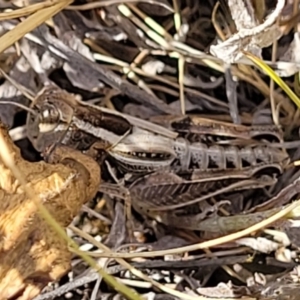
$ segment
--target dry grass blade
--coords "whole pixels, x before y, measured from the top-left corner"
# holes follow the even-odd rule
[[[97,8],[113,5],[117,4],[138,3],[146,3],[158,5],[170,11],[171,12],[173,12],[173,8],[164,3],[160,2],[156,0],[126,0],[125,2],[120,0],[109,0],[105,1],[101,0],[103,1],[96,1],[94,2],[81,5],[72,5],[68,7],[67,8],[67,9],[72,10],[91,10]]]
[[[12,19],[19,18],[38,12],[38,11],[48,7],[50,7],[63,1],[58,0],[52,1],[54,0],[49,0],[41,3],[37,3],[33,4],[11,11],[0,13],[0,20],[7,20]]]
[[[53,5],[42,9],[36,12],[30,16],[25,20],[17,25],[16,27],[0,37],[0,53],[1,53],[20,39],[26,34],[33,30],[38,26],[42,24],[63,9],[73,2],[73,0],[61,0],[53,3]]]
[[[275,82],[284,90],[289,97],[295,104],[299,109],[300,107],[300,100],[297,96],[281,78],[276,74],[272,68],[268,66],[265,62],[254,55],[250,53],[246,52],[243,53],[253,62],[259,67]]]
[[[159,289],[164,292],[179,298],[183,300],[205,300],[208,298],[201,296],[195,296],[183,293],[160,283],[143,274],[143,273],[132,266],[121,258],[115,258],[118,263],[128,269],[131,273],[139,278],[144,280],[150,283],[155,287]],[[95,240],[93,237],[71,225],[70,224],[69,228],[80,236],[86,239],[91,243],[100,249],[103,250],[108,257],[113,257],[113,253],[109,248]],[[234,300],[234,298],[213,298],[213,297],[209,300]],[[255,298],[249,297],[245,297],[244,300],[255,300]],[[138,252],[135,256],[139,256]]]
[[[254,232],[261,230],[284,217],[289,216],[294,217],[293,212],[294,210],[298,216],[299,214],[300,199],[292,203],[270,217],[250,227],[240,231],[225,236],[189,246],[188,246],[160,251],[142,252],[137,254],[133,253],[122,254],[118,253],[104,254],[98,256],[117,258],[124,258],[145,257],[156,257],[166,255],[183,253],[192,251],[196,251],[200,249],[205,249],[215,247],[223,244],[228,243],[243,237],[251,234]]]

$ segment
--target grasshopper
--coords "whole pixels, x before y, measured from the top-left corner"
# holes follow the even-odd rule
[[[236,169],[241,170],[248,166],[254,166],[262,162],[266,164],[275,163],[286,165],[289,161],[287,154],[284,150],[272,146],[272,142],[265,139],[266,135],[281,142],[281,132],[276,126],[250,126],[236,125],[204,119],[199,119],[188,117],[178,119],[172,122],[172,130],[167,130],[163,127],[152,123],[123,116],[112,111],[108,111],[79,101],[72,95],[56,88],[49,87],[33,101],[32,109],[36,110],[36,115],[28,113],[27,124],[28,137],[39,152],[55,142],[59,142],[82,151],[86,151],[97,144],[109,154],[124,171],[143,174],[164,169],[182,170],[195,169],[206,171],[213,169],[225,170],[230,169]],[[181,129],[180,124],[184,124]]]
[[[104,153],[114,160],[115,166],[123,172],[134,174],[134,179],[132,183],[127,182],[127,186],[133,206],[140,213],[156,219],[168,225],[175,224],[169,220],[180,216],[183,207],[191,207],[202,210],[200,203],[212,197],[238,190],[260,188],[272,185],[276,182],[276,175],[280,174],[289,161],[287,153],[282,149],[272,146],[274,141],[278,143],[282,141],[281,131],[276,126],[248,126],[238,125],[189,116],[165,116],[162,123],[158,118],[153,123],[135,118],[79,101],[72,95],[55,87],[48,87],[37,96],[31,107],[36,114],[29,113],[27,120],[27,130],[29,139],[37,150],[42,151],[57,142],[79,150],[93,157],[102,163],[104,158],[98,159]],[[100,190],[110,194],[110,190],[104,182]],[[184,222],[176,224],[185,227]]]

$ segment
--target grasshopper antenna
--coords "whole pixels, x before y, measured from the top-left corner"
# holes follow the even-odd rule
[[[10,101],[0,101],[0,105],[4,104],[13,105],[21,108],[35,115],[37,115],[37,112],[34,110],[20,103],[18,103]]]
[[[11,77],[2,69],[0,67],[0,72],[6,80],[7,80],[22,93],[25,97],[31,101],[33,101],[35,97],[33,92],[26,88],[27,87],[22,86],[18,83]]]

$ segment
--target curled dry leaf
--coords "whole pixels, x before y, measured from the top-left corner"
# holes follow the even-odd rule
[[[24,299],[28,300],[34,298],[48,282],[59,280],[69,270],[71,255],[66,244],[39,214],[33,199],[26,194],[24,187],[15,178],[10,170],[4,164],[2,160],[0,160],[0,274],[0,299]],[[100,173],[99,166],[90,158],[78,152],[62,146],[56,147],[49,157],[51,164],[44,162],[31,163],[22,159],[19,149],[12,143],[4,126],[0,123],[0,132],[4,137],[8,147],[13,156],[16,165],[27,181],[27,187],[31,189],[61,226],[66,227],[79,211],[83,203],[87,202],[96,194],[100,181]]]
[[[261,49],[270,45],[281,36],[281,32],[278,26],[275,24],[276,20],[284,8],[285,2],[284,0],[278,0],[276,8],[266,19],[264,23],[254,26],[256,22],[253,20],[254,16],[252,11],[252,7],[250,7],[251,2],[247,0],[248,8],[246,10],[244,1],[228,0],[228,5],[230,8],[232,16],[237,26],[238,32],[225,41],[220,43],[217,45],[212,45],[210,49],[211,54],[226,62],[235,63],[244,56],[243,55],[242,51],[247,51],[252,53],[261,58]]]

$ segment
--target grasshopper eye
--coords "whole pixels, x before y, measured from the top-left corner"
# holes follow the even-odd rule
[[[42,132],[48,132],[52,131],[59,125],[60,119],[60,111],[54,106],[50,104],[45,104],[40,108],[39,117],[39,131]]]
[[[49,104],[44,104],[40,109],[40,118],[41,122],[46,123],[58,123],[60,119],[60,113],[58,109],[53,105]]]

